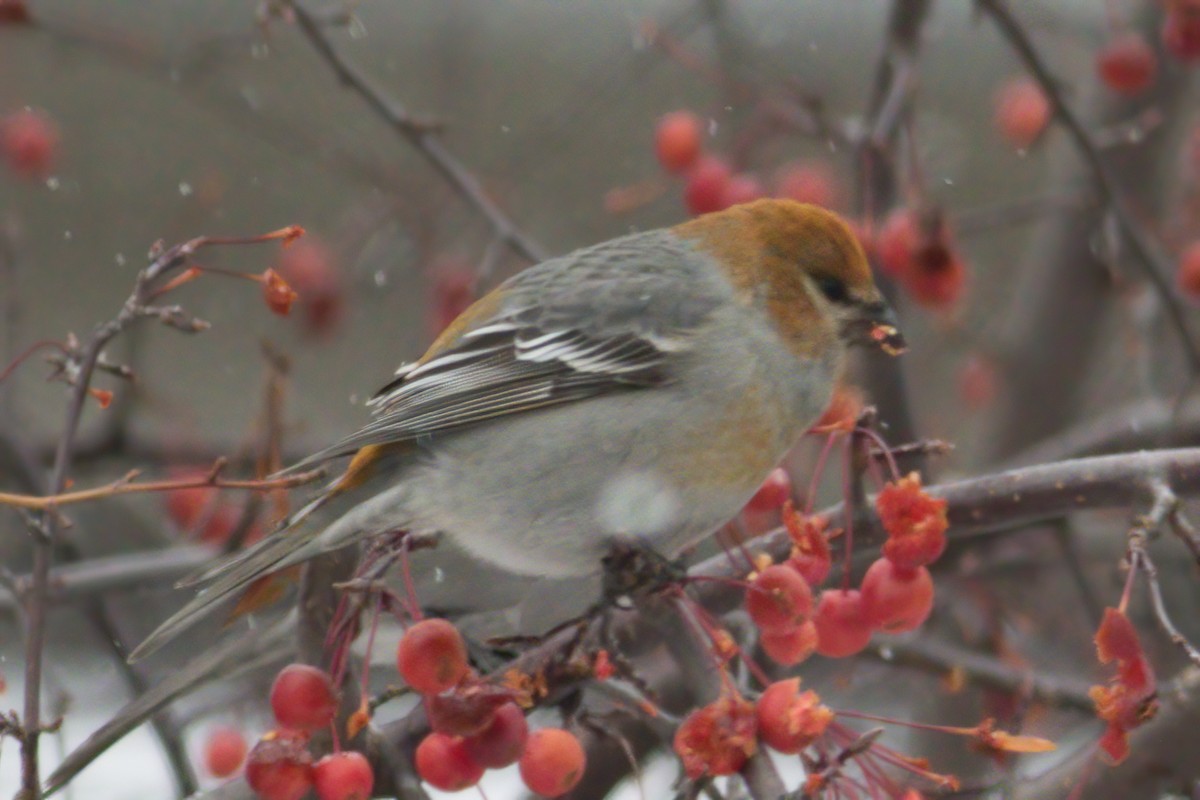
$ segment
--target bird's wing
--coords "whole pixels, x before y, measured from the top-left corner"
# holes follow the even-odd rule
[[[557,259],[527,270],[498,289],[499,302],[487,298],[466,311],[449,343],[438,342],[422,360],[404,366],[370,401],[375,419],[358,431],[288,469],[289,473],[370,445],[398,443],[500,417],[616,391],[659,385],[672,380],[672,356],[688,351],[695,333],[721,301],[720,289],[695,278],[694,254],[657,232],[623,238],[572,254],[569,263]]]

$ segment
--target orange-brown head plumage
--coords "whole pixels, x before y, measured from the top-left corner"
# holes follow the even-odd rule
[[[880,324],[890,324],[890,313],[875,283],[866,256],[854,233],[840,217],[824,208],[784,199],[767,199],[732,207],[724,211],[705,215],[675,227],[675,234],[695,241],[698,248],[712,255],[747,303],[761,303],[793,350],[805,358],[828,350],[833,340],[862,341]]]

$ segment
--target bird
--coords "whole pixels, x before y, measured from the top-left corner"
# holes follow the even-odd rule
[[[615,542],[634,542],[668,558],[705,539],[735,516],[779,461],[825,409],[842,374],[850,345],[873,344],[894,355],[905,348],[892,311],[875,283],[865,252],[847,223],[830,210],[785,199],[763,199],[700,216],[672,227],[633,233],[541,262],[511,277],[473,303],[441,333],[421,358],[403,365],[370,401],[372,419],[358,430],[286,469],[289,474],[348,457],[344,470],[269,536],[199,573],[191,583],[208,585],[138,646],[131,658],[144,657],[260,578],[352,544],[397,530],[440,539],[501,575],[569,582],[594,575]]]

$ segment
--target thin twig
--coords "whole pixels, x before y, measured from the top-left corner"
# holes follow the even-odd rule
[[[415,119],[402,104],[390,96],[365,73],[345,58],[333,44],[319,19],[301,3],[292,0],[286,4],[294,12],[295,20],[316,51],[331,67],[341,82],[361,96],[371,109],[417,149],[450,184],[461,197],[487,219],[495,235],[521,256],[535,262],[545,260],[547,254],[542,246],[521,230],[485,193],[478,179],[449,151],[435,131]]]
[[[212,472],[206,477],[156,481],[141,483],[133,482],[140,473],[133,469],[120,479],[103,486],[46,496],[37,496],[0,492],[0,504],[32,510],[44,510],[121,495],[171,491],[194,488],[239,489],[266,492],[292,488],[318,480],[325,475],[324,469],[316,469],[276,479],[222,479],[216,473],[223,465],[223,459],[219,459]]]

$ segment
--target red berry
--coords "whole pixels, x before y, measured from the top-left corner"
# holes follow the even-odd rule
[[[760,199],[767,195],[760,181],[751,175],[738,174],[731,177],[726,183],[720,199],[720,205],[722,209]]]
[[[167,491],[164,498],[167,514],[180,529],[190,530],[199,523],[209,505],[216,497],[216,489],[202,487],[174,489]],[[206,473],[199,470],[187,469],[183,470],[172,470],[171,479],[182,481],[204,478]]]
[[[891,633],[896,633],[915,629],[923,623],[932,609],[934,592],[933,582],[929,572],[925,567],[906,569],[898,567],[886,558],[880,558],[871,565],[864,576],[861,586],[862,602],[866,618],[874,628]]]
[[[237,772],[246,757],[247,743],[243,735],[238,729],[226,726],[213,728],[207,735],[203,749],[203,759],[205,768],[210,775],[219,778],[227,777]]]
[[[1184,250],[1180,258],[1177,274],[1177,282],[1183,292],[1194,300],[1200,301],[1200,239],[1188,245]]]
[[[59,135],[56,127],[49,117],[42,112],[26,109],[10,113],[0,121],[0,150],[10,169],[19,177],[32,180],[46,177],[56,164],[59,141]]]
[[[808,747],[822,735],[834,717],[833,712],[821,704],[819,696],[813,691],[799,692],[800,678],[792,678],[773,683],[766,688],[756,703],[756,710],[759,734],[765,744],[782,753],[794,755]]]
[[[582,779],[586,765],[586,755],[577,737],[568,731],[556,728],[543,728],[530,733],[519,761],[519,771],[525,786],[535,793],[548,798],[558,797],[574,788]]]
[[[355,751],[342,751],[327,755],[314,765],[313,774],[315,789],[319,800],[369,800],[373,789],[374,777],[370,764],[364,755]]]
[[[914,472],[884,486],[876,498],[875,505],[882,526],[889,536],[882,549],[884,556],[902,568],[911,569],[933,563],[947,546],[945,533],[948,528],[947,501],[933,497],[922,488],[919,474]]]
[[[727,185],[731,179],[732,171],[724,161],[714,156],[702,156],[688,172],[684,189],[684,204],[691,215],[699,215],[723,209]]]
[[[669,173],[681,173],[694,165],[700,155],[701,149],[702,123],[696,115],[688,111],[674,111],[661,117],[655,130],[655,152],[661,166]]]
[[[1050,102],[1038,84],[1030,78],[1018,78],[1007,82],[997,93],[994,108],[994,121],[1001,134],[1017,148],[1027,148],[1039,137],[1050,120],[1052,112]]]
[[[1162,39],[1166,49],[1180,61],[1189,62],[1200,60],[1200,4],[1183,0],[1177,0],[1168,6],[1162,29]]]
[[[1102,48],[1097,57],[1097,69],[1102,81],[1110,88],[1122,94],[1136,94],[1148,88],[1153,82],[1157,73],[1157,59],[1153,49],[1140,34],[1130,31],[1115,38]]]
[[[780,633],[762,632],[759,642],[765,654],[776,663],[785,666],[793,666],[804,661],[816,651],[819,637],[815,623],[811,620],[806,620],[793,629]]]
[[[963,262],[951,248],[946,240],[932,240],[916,250],[913,266],[903,283],[910,296],[919,304],[934,309],[943,309],[954,304],[961,297],[966,281],[966,268]]]
[[[331,678],[326,672],[306,664],[291,664],[282,669],[273,683],[270,694],[270,701],[275,718],[283,727],[306,731],[312,731],[330,725],[337,710],[338,702]]]
[[[674,750],[681,759],[685,772],[689,778],[696,779],[703,775],[715,776],[730,775],[739,771],[757,750],[757,722],[753,705],[740,696],[726,695],[716,701],[691,712],[677,728],[673,742]]]
[[[509,702],[496,710],[489,726],[481,732],[465,740],[466,749],[473,761],[486,768],[501,768],[517,762],[523,752],[528,735],[528,726],[524,712],[515,703]]]
[[[262,800],[301,800],[313,785],[312,759],[307,747],[308,736],[302,732],[287,730],[273,730],[263,735],[248,756],[245,775],[248,784]]]
[[[785,505],[783,516],[784,523],[794,546],[786,565],[797,572],[811,587],[820,585],[827,578],[832,566],[832,554],[825,531],[828,524],[827,519],[819,515],[804,515],[794,510],[790,503]]]
[[[791,490],[791,480],[787,471],[783,467],[773,469],[765,479],[761,486],[746,504],[746,510],[758,512],[772,511],[779,508],[790,498]]]
[[[751,618],[762,631],[773,633],[783,633],[796,628],[811,612],[813,604],[812,592],[806,581],[795,570],[783,565],[772,565],[763,570],[755,579],[746,592],[746,608]]]
[[[999,381],[994,364],[986,357],[976,354],[971,354],[965,360],[959,371],[958,378],[958,391],[965,405],[972,410],[982,409],[991,404],[997,394]]]
[[[319,336],[327,335],[336,329],[342,319],[344,310],[344,291],[336,260],[331,250],[315,237],[307,236],[282,249],[276,263],[276,269],[298,294],[306,332]]]
[[[825,161],[795,161],[784,165],[777,171],[775,181],[775,196],[831,208],[839,204],[841,193],[837,178],[832,168]]]
[[[814,432],[830,432],[835,431],[852,432],[857,424],[865,406],[862,392],[858,388],[840,382],[835,387],[829,403],[822,415],[810,430]]]
[[[427,735],[417,748],[415,755],[415,767],[422,780],[443,791],[456,792],[476,785],[482,777],[485,769],[470,757],[463,739],[435,732]]]
[[[918,236],[918,227],[915,214],[907,208],[897,208],[888,215],[875,240],[875,249],[879,259],[879,266],[884,273],[894,278],[900,278],[906,275],[910,270]]]
[[[818,637],[817,652],[824,656],[837,658],[852,655],[864,649],[870,641],[872,628],[865,615],[861,593],[857,590],[838,590],[828,589],[820,594],[813,620],[817,629]]]
[[[410,627],[400,640],[397,653],[397,664],[399,673],[410,687],[423,694],[437,694],[458,684],[468,673],[467,652],[465,642],[455,626],[445,619],[425,619]]]
[[[9,24],[21,24],[29,22],[31,18],[28,11],[25,0],[0,0],[0,25]]]

